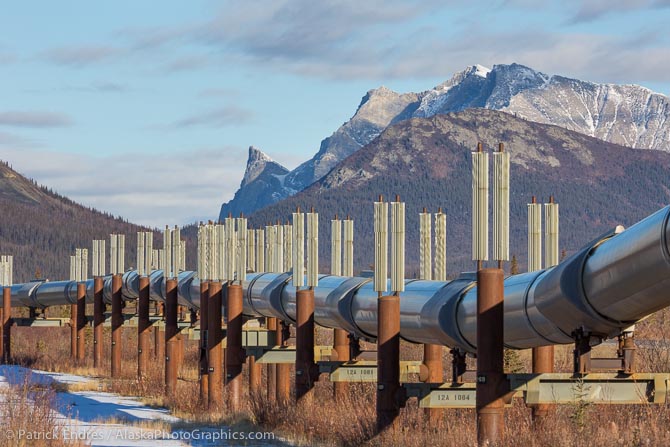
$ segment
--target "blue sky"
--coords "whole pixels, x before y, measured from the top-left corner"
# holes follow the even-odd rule
[[[549,74],[560,74],[596,82],[637,83],[667,95],[670,91],[670,44],[670,0],[546,1],[517,0],[482,2],[459,1],[341,0],[213,1],[101,2],[63,0],[58,2],[3,2],[0,22],[0,156],[18,170],[80,202],[150,225],[179,224],[216,217],[220,203],[232,197],[242,177],[248,145],[255,145],[291,169],[317,151],[320,143],[352,115],[365,91],[383,85],[398,91],[421,91],[433,87],[469,65],[518,62]]]

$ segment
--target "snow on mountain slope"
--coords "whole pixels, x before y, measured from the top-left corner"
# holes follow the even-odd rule
[[[233,200],[222,207],[222,212],[244,210],[248,213],[292,195],[322,178],[343,160],[374,140],[389,125],[414,117],[425,118],[473,108],[482,108],[504,111],[535,122],[555,125],[601,139],[605,141],[639,149],[653,149],[670,152],[670,101],[667,96],[655,93],[644,87],[632,85],[599,84],[555,75],[548,75],[519,64],[495,65],[490,69],[477,64],[453,75],[449,80],[425,92],[400,94],[385,87],[371,90],[364,96],[354,115],[329,137],[323,140],[316,155],[290,172],[276,191],[254,186],[258,177],[265,186],[268,182],[254,173],[259,169],[248,168],[240,190]],[[250,201],[248,193],[242,193],[246,188],[265,195]]]

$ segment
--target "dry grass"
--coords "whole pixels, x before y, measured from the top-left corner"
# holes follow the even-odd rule
[[[0,387],[0,419],[3,423],[0,432],[0,447],[20,447],[24,446],[47,447],[72,446],[81,445],[68,440],[64,440],[62,429],[65,428],[54,411],[55,390],[32,385],[27,377],[23,383],[16,385],[9,385]]]
[[[91,334],[87,340],[87,360],[82,363],[72,362],[69,357],[69,329],[16,328],[13,334],[13,350],[16,362],[35,368],[89,375],[98,377],[98,389],[136,396],[149,405],[169,407],[174,414],[187,420],[183,425],[202,424],[222,424],[246,427],[254,424],[302,445],[367,446],[401,445],[406,447],[431,446],[476,446],[475,411],[470,409],[443,411],[437,425],[429,425],[422,409],[417,408],[416,400],[410,400],[402,411],[396,427],[379,435],[375,435],[375,384],[350,384],[350,396],[341,402],[334,402],[331,385],[324,376],[316,385],[311,402],[301,402],[298,406],[273,403],[260,393],[251,397],[247,408],[239,414],[231,414],[226,407],[217,412],[210,412],[199,400],[197,341],[185,342],[184,362],[180,372],[176,399],[165,397],[163,360],[152,360],[149,376],[141,383],[136,380],[136,329],[126,329],[124,334],[122,378],[112,381],[109,377],[109,333],[105,332],[105,351],[103,366],[97,370],[92,367]],[[506,444],[512,446],[536,447],[545,446],[670,446],[670,405],[654,405],[596,406],[578,403],[556,407],[547,423],[539,427],[531,423],[530,410],[518,399],[506,412]],[[664,311],[638,325],[638,370],[643,371],[670,371],[670,331],[666,326],[670,319],[670,311]],[[556,347],[556,371],[570,371],[572,367],[571,346]],[[419,360],[422,354],[421,346],[402,344],[401,357],[405,360]],[[522,351],[513,359],[518,367],[528,371],[530,367],[530,351]],[[319,330],[317,336],[318,343],[328,344],[332,331]],[[595,356],[612,354],[613,345],[605,345],[596,349]],[[450,377],[450,356],[444,349],[445,378]],[[469,368],[474,368],[474,362],[469,359]]]

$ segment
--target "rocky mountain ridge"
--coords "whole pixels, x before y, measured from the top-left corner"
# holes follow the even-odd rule
[[[243,182],[234,199],[222,206],[222,216],[231,211],[250,213],[302,190],[321,178],[340,162],[372,141],[388,126],[411,118],[423,118],[474,108],[483,108],[503,111],[534,122],[555,125],[606,141],[639,149],[653,149],[670,152],[670,101],[667,97],[640,86],[630,85],[598,84],[556,75],[548,75],[518,64],[496,65],[491,69],[478,65],[471,66],[453,76],[447,81],[426,92],[399,94],[385,87],[371,90],[364,96],[352,118],[324,140],[315,156],[289,173],[277,191]]]

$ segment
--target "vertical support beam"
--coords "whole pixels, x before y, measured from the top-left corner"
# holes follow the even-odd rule
[[[378,294],[378,305],[377,322],[378,326],[377,343],[377,374],[376,423],[377,431],[380,432],[393,425],[399,414],[400,370],[399,353],[400,307],[398,294],[387,296],[382,296],[387,290],[388,274],[388,204],[382,201],[384,197],[380,196],[379,201],[374,203],[375,262],[374,277],[374,289]],[[395,232],[399,230],[396,226],[396,216],[394,213],[392,229],[394,234],[392,264],[392,285],[400,289],[398,278],[400,267],[397,262],[400,257],[398,242]],[[397,205],[400,199],[396,199],[393,210],[397,212]]]
[[[243,304],[243,293],[241,285],[229,283],[227,287],[227,331],[226,336],[227,340],[226,353],[226,387],[228,391],[229,404],[232,411],[239,411],[242,407],[242,368],[244,360],[244,354],[242,346]]]
[[[272,401],[276,400],[277,388],[277,379],[276,364],[269,363],[267,366],[267,396],[268,400]],[[266,320],[266,327],[268,331],[277,334],[277,318],[267,317]],[[279,337],[276,337],[275,340],[276,345],[281,345],[281,341]]]
[[[120,377],[121,371],[122,327],[123,323],[122,308],[122,274],[114,274],[112,277],[112,307],[111,324],[112,328],[111,351],[111,374],[112,378],[116,378]]]
[[[350,361],[350,348],[349,335],[347,331],[342,329],[334,329],[334,344],[333,346],[337,361]],[[346,382],[334,382],[334,396],[336,400],[341,401],[345,399],[349,391],[349,384]]]
[[[298,290],[296,297],[296,366],[295,383],[296,401],[306,397],[312,398],[310,392],[313,388],[315,379],[314,346],[314,292],[312,288],[307,290]]]
[[[278,403],[286,403],[290,398],[290,365],[285,363],[276,364],[276,398]],[[286,346],[289,333],[289,326],[284,322],[278,322],[276,330],[276,335],[277,343],[284,348]]]
[[[431,242],[432,230],[431,215],[425,207],[420,215],[420,279],[425,280],[432,280],[432,246]],[[423,369],[425,369],[425,376],[421,378],[430,383],[442,383],[443,379],[442,350],[442,346],[431,344],[424,344]],[[434,408],[428,408],[424,410],[428,420],[431,425],[435,425],[439,420],[441,410]],[[438,234],[441,230],[436,225],[436,240]]]
[[[148,276],[140,276],[139,281],[138,312],[138,365],[137,376],[139,381],[144,380],[147,376],[149,365],[150,337],[151,335],[151,325],[149,317],[150,294],[149,287],[150,280]]]
[[[480,269],[477,273],[477,369],[476,402],[478,437],[479,446],[502,446],[504,441],[504,403],[502,398],[506,391],[507,386],[503,368],[503,335],[504,277],[502,269]]]
[[[2,363],[8,364],[11,358],[11,327],[12,323],[11,314],[11,287],[4,287],[3,290],[2,324],[2,350],[1,355]]]
[[[544,346],[540,347],[532,348],[532,370],[533,374],[552,373],[554,372],[554,346]],[[531,407],[532,416],[534,423],[541,423],[548,415],[552,406],[547,404],[538,404]]]
[[[154,358],[156,361],[163,362],[165,361],[165,341],[164,330],[161,330],[161,325],[157,324],[154,327]],[[164,311],[165,307],[164,303],[156,303],[157,315],[161,316],[163,324],[165,319]]]
[[[209,296],[209,282],[208,282],[201,278],[200,281],[200,346],[199,358],[200,390],[200,399],[203,404],[207,403],[209,399],[209,385],[208,362],[207,350],[208,342],[208,332],[209,306],[208,302]]]
[[[249,394],[253,396],[254,395],[258,394],[261,386],[261,364],[257,363],[254,356],[247,356],[247,364],[249,372]]]
[[[208,400],[210,410],[220,409],[223,403],[222,391],[223,383],[222,335],[221,321],[222,297],[222,284],[218,281],[211,281],[209,284],[208,295],[208,334],[207,343],[208,359],[209,391]]]
[[[463,384],[463,376],[465,373],[467,368],[466,359],[466,354],[458,348],[454,348],[449,351],[452,357],[452,384]]]
[[[103,292],[104,282],[102,277],[96,276],[94,279],[94,336],[94,347],[93,351],[94,357],[94,367],[98,368],[102,366],[103,338],[104,309],[103,296]]]
[[[166,280],[165,326],[165,347],[166,351],[165,362],[165,379],[166,393],[169,398],[174,398],[176,394],[178,367],[178,342],[177,338],[178,328],[177,320],[178,316],[178,306],[177,283],[176,279],[171,278]]]
[[[574,366],[573,371],[575,375],[584,375],[591,372],[591,351],[590,338],[589,334],[584,334],[580,331],[575,334],[575,347],[573,351],[573,360]]]
[[[85,358],[85,339],[86,315],[85,311],[86,305],[85,301],[86,295],[86,284],[82,282],[77,284],[77,317],[76,321],[77,333],[77,352],[76,359],[82,362]]]
[[[429,344],[424,344],[423,366],[426,368],[426,382],[431,383],[443,383],[443,369],[442,354],[443,348],[441,345]],[[439,421],[442,411],[436,408],[427,408],[425,412],[429,423],[432,425],[436,425]]]
[[[70,311],[71,315],[70,322],[70,342],[71,348],[70,357],[73,361],[77,359],[77,325],[78,319],[77,314],[78,308],[77,303],[70,304]]]
[[[378,301],[378,327],[377,350],[377,431],[380,432],[393,425],[399,415],[400,369],[399,349],[400,337],[400,304],[398,294],[389,296],[379,296]]]
[[[544,212],[545,223],[544,234],[545,238],[544,243],[544,263],[547,268],[558,264],[558,204],[554,203],[553,195],[551,196],[548,203],[544,204]],[[543,346],[532,349],[532,372],[535,374],[548,373],[554,373],[554,346]],[[531,411],[533,422],[541,425],[546,419],[550,412],[552,406],[547,404],[540,404],[531,406]],[[530,238],[531,224],[529,215],[529,248],[530,246]],[[532,257],[539,257],[535,251]],[[538,264],[539,260],[533,260],[533,263]],[[536,215],[534,220],[539,220]],[[535,267],[541,268],[541,264]],[[539,232],[539,228],[535,229]]]

